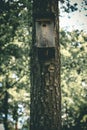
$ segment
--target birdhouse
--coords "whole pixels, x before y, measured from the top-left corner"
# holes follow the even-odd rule
[[[41,48],[46,48],[55,47],[55,43],[54,28],[54,21],[51,19],[47,19],[43,18],[41,19],[37,19],[36,22],[36,47]]]

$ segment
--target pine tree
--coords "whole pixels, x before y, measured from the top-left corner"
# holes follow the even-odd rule
[[[30,116],[30,129],[33,130],[60,130],[61,128],[61,97],[60,78],[60,54],[59,35],[59,18],[58,13],[59,15],[58,5],[58,1],[56,0],[43,0],[45,1],[39,0],[34,0],[33,3],[33,33],[31,51],[31,97]],[[50,38],[53,36],[49,37],[48,42],[47,41],[43,39],[43,34],[42,35],[42,42],[40,42],[40,46],[37,39],[36,32],[39,29],[36,24],[37,21],[40,25],[43,24],[43,28],[48,25],[46,25],[46,20],[47,22],[47,24],[51,24],[53,21],[54,26],[53,27],[54,32],[53,33],[55,41],[55,45],[48,47],[51,46],[46,44],[49,43],[51,44]],[[39,33],[43,33],[43,32],[44,30],[42,28],[42,32]],[[45,45],[41,45],[44,43]]]

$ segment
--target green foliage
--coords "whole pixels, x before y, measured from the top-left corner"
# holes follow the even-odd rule
[[[63,128],[71,129],[73,126],[73,129],[78,128],[83,130],[87,129],[87,127],[85,127],[87,118],[86,119],[87,112],[87,108],[86,110],[87,104],[86,102],[87,98],[87,94],[86,96],[87,90],[87,71],[86,66],[87,68],[87,53],[86,49],[87,45],[87,41],[86,36],[87,34],[82,31],[74,30],[76,31],[70,32],[66,32],[62,30],[61,30],[60,34],[61,52],[61,75],[62,81],[61,79],[62,91],[62,112]]]
[[[13,119],[13,122],[17,122],[19,117],[25,115],[29,114],[29,105],[30,99],[29,95],[30,87],[29,89],[30,84],[29,79],[29,62],[30,58],[29,57],[29,53],[31,41],[30,25],[31,19],[31,5],[27,3],[29,1],[19,0],[1,0],[0,3],[0,100],[0,115],[4,115],[5,118],[3,118],[4,124],[6,119],[8,127],[10,122],[7,120],[9,120],[8,117],[9,117]],[[21,109],[19,106],[20,103],[24,108],[24,110],[20,115],[19,109]],[[7,100],[6,98],[6,94],[8,95]],[[8,130],[8,128],[5,127],[6,130]],[[27,11],[30,10],[30,12]],[[6,105],[7,103],[7,107]]]

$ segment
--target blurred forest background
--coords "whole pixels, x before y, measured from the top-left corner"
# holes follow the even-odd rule
[[[30,49],[32,41],[32,4],[31,0],[0,0],[0,124],[3,123],[5,128],[5,130],[16,130],[26,128],[26,130],[29,129],[30,99]],[[87,32],[83,29],[79,30],[79,29],[68,30],[60,26],[60,35],[61,57],[61,77],[62,99],[62,129],[65,130],[87,130]],[[65,1],[61,0],[62,3],[60,7],[60,19],[63,12],[63,11],[69,14],[73,12],[77,13],[75,12],[80,9],[78,9],[78,3],[71,4],[69,0]],[[87,11],[87,2],[84,0],[82,0],[82,8],[80,11],[85,10],[83,11]],[[70,15],[69,18],[70,20]],[[68,21],[63,21],[66,22]]]

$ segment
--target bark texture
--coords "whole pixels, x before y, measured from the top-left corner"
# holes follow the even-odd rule
[[[31,52],[31,96],[30,115],[30,129],[33,130],[61,130],[61,96],[60,79],[60,55],[59,36],[59,25],[58,6],[58,1],[56,0],[44,0],[42,3],[42,0],[34,0],[33,7],[33,34]],[[55,28],[54,26],[55,32],[54,31],[55,35],[55,57],[49,58],[48,57],[45,61],[43,57],[42,56],[42,60],[40,56],[38,56],[38,49],[35,45],[36,41],[35,20],[35,17],[38,17],[39,15],[48,14],[46,13],[50,12],[54,14],[55,24]]]

